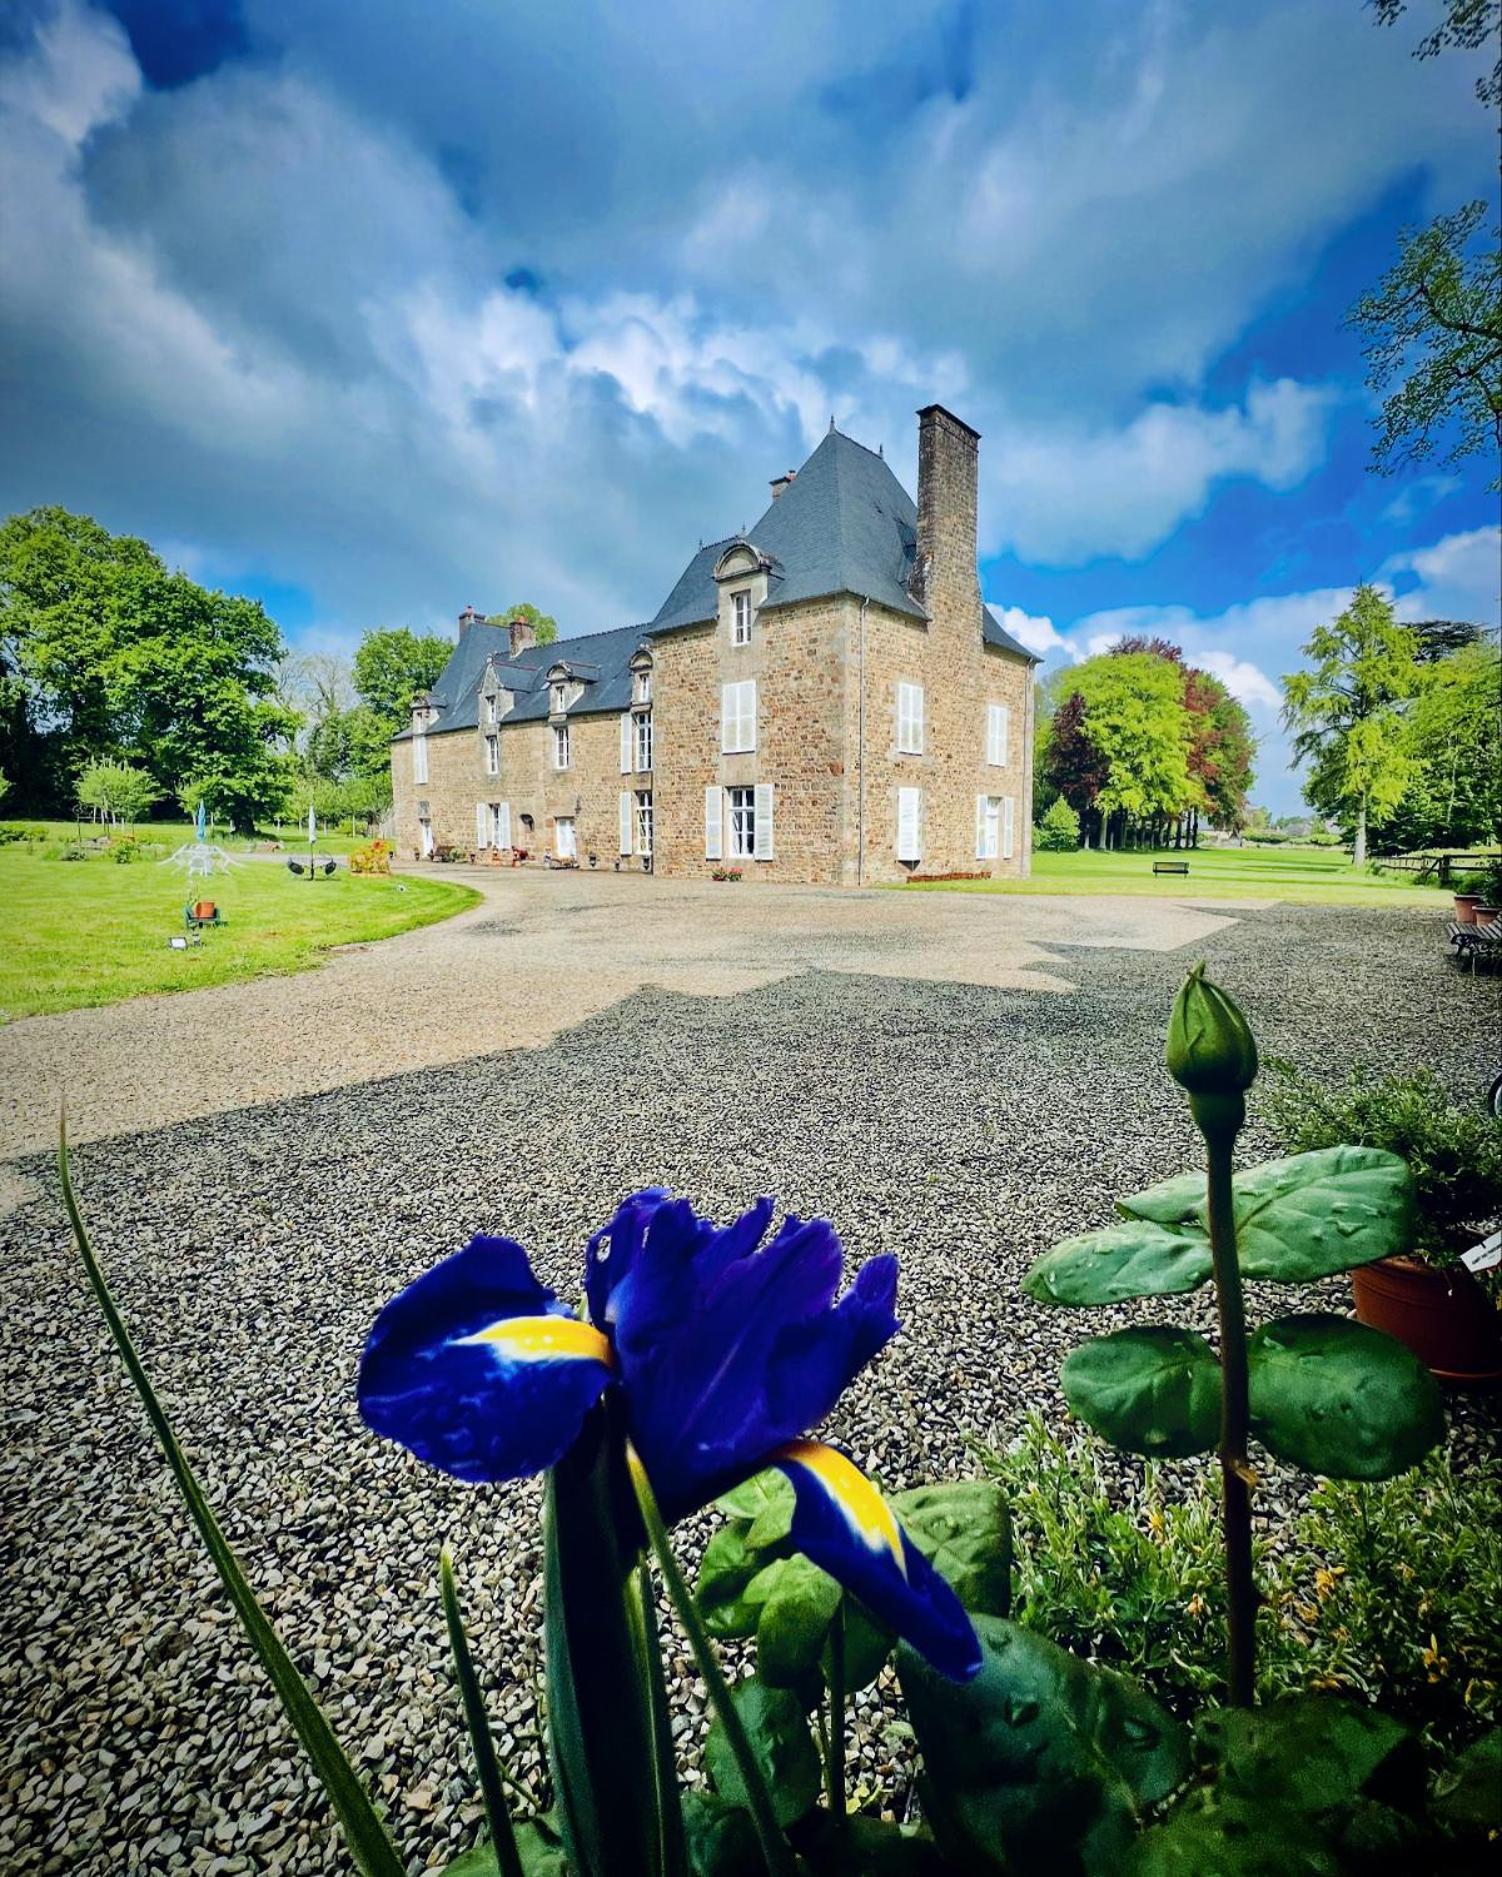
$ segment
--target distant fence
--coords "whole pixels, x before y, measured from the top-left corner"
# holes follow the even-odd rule
[[[1385,870],[1413,873],[1421,881],[1432,877],[1434,883],[1442,887],[1450,885],[1455,871],[1466,872],[1479,871],[1490,864],[1502,862],[1502,851],[1484,852],[1427,852],[1377,857],[1376,864]]]

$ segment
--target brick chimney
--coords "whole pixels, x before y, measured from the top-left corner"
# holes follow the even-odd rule
[[[510,653],[513,657],[518,653],[536,644],[536,628],[523,617],[517,616],[508,622],[509,647]]]
[[[977,566],[977,474],[979,433],[937,403],[920,409],[916,556],[910,587],[913,596],[926,606],[936,626],[961,625],[967,629],[980,618],[981,598]]]
[[[461,640],[472,625],[482,622],[482,617],[470,603],[458,616],[458,632]]]
[[[774,502],[782,496],[795,480],[797,473],[796,469],[791,469],[778,478],[772,480],[770,485],[772,497]]]

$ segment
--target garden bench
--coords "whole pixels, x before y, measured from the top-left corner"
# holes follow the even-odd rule
[[[1468,959],[1473,973],[1478,957],[1494,958],[1502,954],[1502,921],[1484,925],[1466,925],[1453,920],[1448,927],[1449,940],[1462,962]]]
[[[1158,860],[1153,863],[1153,875],[1168,875],[1189,876],[1189,864],[1185,861],[1166,861]]]

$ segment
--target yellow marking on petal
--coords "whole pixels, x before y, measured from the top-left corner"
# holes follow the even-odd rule
[[[481,1344],[492,1348],[504,1359],[522,1362],[582,1359],[598,1361],[611,1368],[615,1365],[609,1340],[590,1325],[572,1317],[548,1316],[505,1318],[459,1341],[467,1345]]]
[[[877,1488],[851,1461],[834,1449],[815,1441],[797,1441],[782,1450],[781,1458],[808,1471],[836,1505],[855,1534],[873,1551],[886,1547],[905,1578],[906,1564],[900,1524]]]

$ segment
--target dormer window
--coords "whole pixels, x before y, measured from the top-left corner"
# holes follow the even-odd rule
[[[484,720],[487,728],[492,728],[498,723],[498,698],[494,693],[490,693],[485,696],[484,703]]]
[[[732,593],[732,644],[736,646],[748,645],[751,640],[752,606],[751,593],[747,588]]]
[[[643,668],[634,672],[633,691],[633,701],[640,706],[651,702],[651,672],[649,668]]]
[[[550,708],[553,714],[560,714],[565,711],[567,702],[567,684],[562,682],[555,682],[550,687]]]

